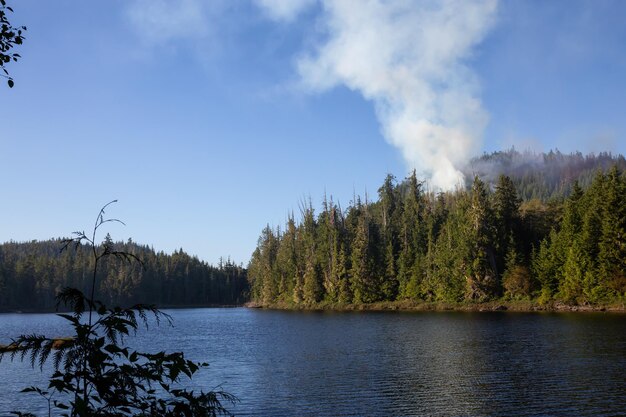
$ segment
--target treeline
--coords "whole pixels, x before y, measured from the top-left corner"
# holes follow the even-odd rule
[[[130,241],[114,243],[114,250],[123,251],[133,254],[144,263],[130,262],[112,257],[104,258],[98,266],[96,298],[108,305],[131,305],[139,302],[164,306],[196,306],[241,304],[246,301],[248,284],[245,269],[228,260],[215,267],[185,253],[182,249],[170,254],[154,251],[151,247],[139,245]],[[54,309],[56,292],[65,287],[74,287],[88,293],[93,271],[93,257],[89,247],[81,245],[76,248],[72,246],[61,252],[62,240],[49,240],[19,243],[13,242],[0,244],[0,310],[33,310]]]
[[[266,227],[262,232],[248,269],[252,300],[264,304],[282,303],[309,306],[321,303],[365,303],[400,300],[460,302],[493,300],[502,297],[509,299],[539,299],[540,303],[557,300],[572,304],[623,300],[626,289],[626,178],[616,166],[607,171],[597,170],[589,186],[585,190],[574,180],[568,199],[552,198],[548,203],[537,199],[521,201],[514,179],[500,174],[492,189],[477,176],[467,190],[435,194],[426,192],[414,173],[400,184],[389,174],[378,191],[378,200],[374,202],[358,199],[345,210],[332,200],[324,199],[321,211],[316,217],[311,203],[301,208],[301,219],[297,222],[291,214],[284,229]]]
[[[612,166],[616,166],[622,171],[626,170],[626,159],[621,155],[614,155],[608,152],[584,155],[580,152],[565,154],[557,150],[551,150],[546,153],[539,153],[528,150],[520,152],[513,148],[505,151],[497,151],[472,159],[463,172],[470,182],[476,176],[491,185],[496,183],[499,175],[507,175],[513,180],[519,195],[523,200],[536,199],[544,200],[567,197],[572,191],[573,184],[577,182],[581,187],[586,188],[590,185],[598,169],[606,171]]]

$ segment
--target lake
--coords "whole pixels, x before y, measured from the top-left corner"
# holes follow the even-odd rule
[[[182,350],[192,359],[211,363],[194,380],[194,385],[210,389],[219,386],[241,399],[231,410],[239,416],[533,416],[537,415],[588,416],[626,416],[626,315],[599,313],[561,313],[367,312],[318,312],[272,311],[240,308],[216,309],[167,310],[174,319],[174,327],[163,326],[142,332],[129,342],[144,351]],[[8,362],[5,358],[0,365],[0,417],[15,409],[35,411],[42,415],[47,406],[44,400],[30,394],[20,394],[18,389],[35,384],[45,385],[46,378],[26,364]],[[68,331],[63,319],[51,314],[0,314],[0,343],[7,343],[10,337],[23,333],[43,333],[50,336],[64,336]]]

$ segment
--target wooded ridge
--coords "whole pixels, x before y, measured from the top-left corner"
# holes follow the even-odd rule
[[[626,179],[623,173],[626,165],[623,156],[549,153],[545,154],[524,154],[512,150],[484,156],[473,161],[478,168],[468,187],[445,193],[430,193],[414,172],[400,183],[389,174],[379,189],[377,202],[358,197],[345,210],[331,198],[325,198],[318,216],[310,202],[302,207],[299,221],[291,214],[284,228],[264,227],[248,268],[252,301],[258,305],[303,307],[355,305],[401,301],[438,303],[483,302],[495,300],[528,300],[537,305],[560,303],[567,305],[593,305],[624,301],[626,289]]]
[[[247,299],[247,288],[246,269],[229,260],[222,261],[215,267],[185,253],[181,248],[170,255],[130,241],[113,243],[115,249],[133,254],[144,263],[127,262],[122,259],[110,258],[102,262],[97,273],[97,298],[110,305],[131,305],[139,302],[171,307],[182,306],[242,305]],[[12,242],[0,244],[0,311],[28,311],[55,310],[55,296],[63,287],[71,287],[86,291],[91,278],[93,260],[89,249],[81,245],[61,252],[63,245],[61,238],[46,241]]]

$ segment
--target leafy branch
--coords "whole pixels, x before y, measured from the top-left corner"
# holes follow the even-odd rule
[[[120,220],[115,218],[105,218],[105,210],[112,204],[117,202],[117,200],[112,200],[101,208],[96,218],[92,231],[91,238],[88,237],[84,231],[79,231],[73,232],[74,237],[62,240],[62,246],[61,251],[67,250],[70,245],[74,245],[75,249],[85,243],[90,246],[94,262],[94,266],[92,271],[91,294],[89,300],[93,303],[94,301],[96,285],[96,278],[98,267],[100,260],[106,257],[112,256],[130,263],[133,261],[139,262],[145,270],[145,266],[142,260],[132,253],[124,251],[119,251],[114,249],[114,243],[108,233],[101,245],[101,250],[99,253],[96,241],[97,233],[100,227],[108,223],[118,223],[124,225],[126,224]],[[89,324],[91,324],[92,318],[93,305],[89,304]]]
[[[24,26],[13,27],[7,16],[7,12],[14,12],[11,7],[6,5],[6,0],[0,0],[0,67],[3,73],[0,73],[0,76],[5,78],[10,88],[14,87],[14,82],[5,66],[12,61],[15,62],[22,57],[17,53],[11,53],[10,50],[17,45],[21,45],[25,38],[22,33],[28,29]]]

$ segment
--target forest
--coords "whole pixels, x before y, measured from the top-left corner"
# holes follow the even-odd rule
[[[434,193],[414,173],[400,181],[388,174],[379,188],[376,200],[356,196],[345,209],[331,197],[324,197],[318,214],[310,201],[302,205],[299,220],[291,212],[284,227],[264,227],[247,269],[227,259],[214,267],[180,250],[169,255],[130,241],[114,243],[115,248],[136,255],[144,264],[110,258],[99,267],[97,297],[109,305],[129,305],[139,301],[166,306],[240,305],[248,301],[267,306],[309,307],[409,300],[416,302],[480,302],[494,300],[531,300],[544,304],[557,301],[571,305],[590,305],[622,301],[626,295],[626,161],[622,155],[549,152],[545,153],[519,152],[513,149],[475,157],[464,170],[468,183],[454,192]],[[43,241],[0,243],[0,311],[54,310],[54,296],[64,287],[86,288],[94,262],[86,246],[61,251],[62,239]]]
[[[552,151],[546,154],[522,153],[512,149],[475,158],[466,169],[473,174],[467,185],[452,192],[436,193],[429,191],[414,172],[401,181],[388,174],[379,189],[377,201],[356,196],[347,208],[325,196],[318,215],[310,202],[301,205],[299,220],[291,213],[284,228],[265,226],[247,269],[252,301],[265,306],[313,307],[325,304],[338,305],[407,300],[418,302],[481,302],[493,300],[532,300],[540,304],[559,302],[571,305],[591,305],[610,302],[623,302],[626,290],[626,166],[623,156],[604,153],[598,155],[566,154]]]
[[[126,242],[113,243],[115,250],[127,252],[137,257],[141,262],[130,261],[110,257],[102,260],[98,268],[96,298],[109,305],[132,305],[138,302],[170,307],[186,306],[237,305],[246,301],[247,293],[246,269],[230,260],[220,261],[217,266],[212,266],[186,253],[181,249],[171,254],[156,252],[148,246],[135,243],[130,239]],[[91,282],[94,259],[87,245],[71,246],[61,252],[64,245],[60,238],[46,241],[11,242],[0,244],[0,311],[10,311],[55,310],[55,295],[65,287],[76,288],[86,292]],[[104,238],[110,241],[110,235]]]

